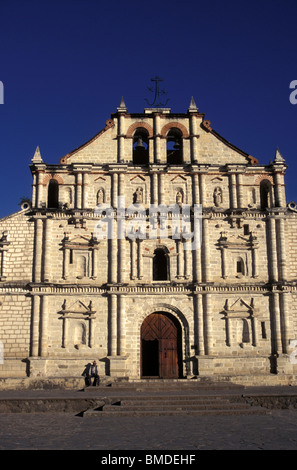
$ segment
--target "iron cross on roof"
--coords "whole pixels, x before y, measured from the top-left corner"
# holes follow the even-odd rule
[[[161,96],[167,95],[167,92],[164,90],[160,90],[159,87],[159,82],[163,82],[163,79],[157,76],[155,78],[151,78],[151,81],[155,83],[155,87],[148,87],[148,91],[154,93],[154,100],[151,104],[146,98],[145,101],[150,105],[148,106],[157,107],[165,107],[169,100],[168,98],[165,103],[162,103],[161,98]]]

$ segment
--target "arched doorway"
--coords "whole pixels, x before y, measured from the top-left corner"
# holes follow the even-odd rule
[[[182,333],[181,326],[177,319],[172,315],[166,312],[157,312],[148,316],[144,321],[141,327],[141,376],[155,378],[178,378],[182,377]]]

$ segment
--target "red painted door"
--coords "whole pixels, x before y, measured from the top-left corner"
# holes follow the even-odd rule
[[[165,313],[154,313],[147,317],[144,321],[141,328],[142,350],[142,377],[175,378],[179,378],[178,349],[178,326],[173,317]]]

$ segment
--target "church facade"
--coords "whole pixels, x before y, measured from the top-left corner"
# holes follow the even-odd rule
[[[296,204],[286,202],[284,177],[287,166],[279,150],[267,165],[260,164],[258,160],[233,145],[216,132],[192,99],[186,113],[172,113],[169,108],[148,108],[142,113],[129,113],[123,100],[101,131],[85,144],[61,158],[58,164],[45,164],[38,147],[30,165],[33,180],[32,201],[24,203],[20,211],[0,220],[1,275],[0,280],[0,338],[2,349],[0,375],[1,379],[21,377],[35,380],[80,377],[86,365],[96,359],[102,380],[136,379],[209,377],[247,383],[294,383],[297,370],[295,356],[297,333],[297,251],[294,238],[297,230]]]

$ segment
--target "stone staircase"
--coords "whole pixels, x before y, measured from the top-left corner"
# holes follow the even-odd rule
[[[225,383],[200,382],[199,384],[190,381],[182,382],[160,381],[143,381],[114,384],[107,388],[109,393],[102,397],[102,403],[94,408],[90,408],[83,412],[83,417],[88,417],[151,416],[174,416],[187,415],[191,416],[214,415],[265,414],[269,413],[268,410],[259,406],[253,406],[245,400],[242,394],[243,387]],[[96,395],[96,389],[90,388],[86,390],[87,394]]]

